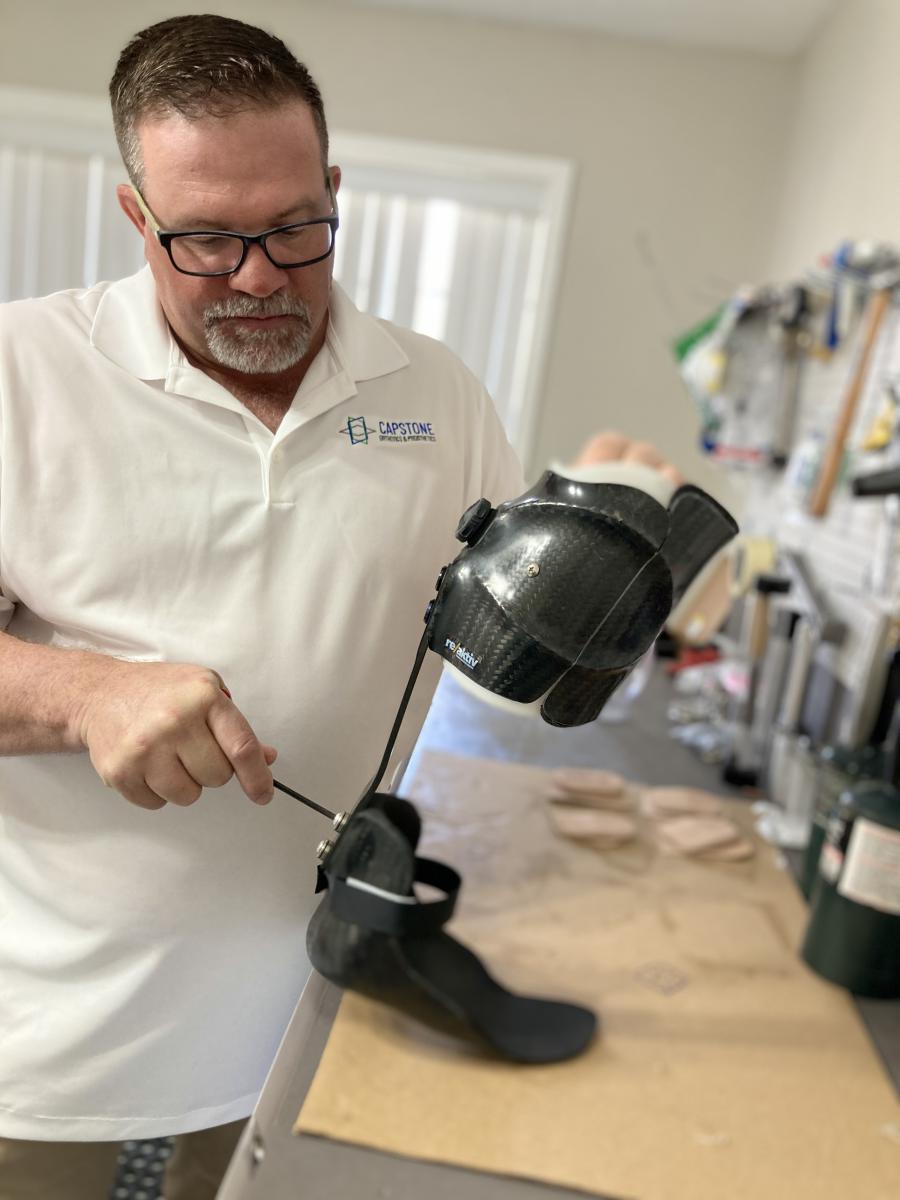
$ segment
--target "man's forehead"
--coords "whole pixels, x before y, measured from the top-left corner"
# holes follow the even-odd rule
[[[269,170],[288,161],[299,170],[321,164],[321,142],[311,111],[306,104],[296,101],[275,107],[245,109],[223,116],[186,117],[176,112],[145,117],[136,126],[145,173],[176,174],[201,180],[209,176],[258,178],[261,167]]]
[[[147,119],[138,127],[144,170],[144,194],[151,206],[160,209],[160,217],[171,225],[199,227],[236,227],[234,222],[243,212],[245,230],[247,218],[268,224],[320,213],[324,181],[318,134],[308,106],[299,101],[273,109],[252,110],[225,117],[188,119],[176,113]]]

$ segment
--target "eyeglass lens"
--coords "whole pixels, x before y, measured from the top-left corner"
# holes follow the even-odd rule
[[[243,243],[240,238],[223,234],[199,234],[195,235],[177,235],[169,242],[174,266],[184,271],[199,273],[217,273],[235,270],[243,255]],[[330,252],[333,234],[330,223],[322,222],[285,229],[267,236],[265,244],[270,256],[278,266],[298,266],[325,256]]]

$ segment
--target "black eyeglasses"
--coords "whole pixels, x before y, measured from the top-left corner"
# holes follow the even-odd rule
[[[337,214],[276,227],[256,235],[247,235],[230,231],[208,230],[170,232],[163,230],[136,187],[132,187],[138,205],[154,231],[159,242],[167,252],[173,267],[181,273],[196,276],[218,276],[229,275],[241,269],[251,245],[258,244],[271,263],[282,270],[309,266],[324,260],[332,253],[339,220]],[[329,182],[329,192],[334,207],[334,194]]]

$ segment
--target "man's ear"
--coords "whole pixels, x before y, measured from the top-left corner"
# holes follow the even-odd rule
[[[329,166],[329,173],[332,183],[332,188],[336,196],[340,187],[342,175],[341,168],[338,166]]]
[[[130,185],[126,184],[119,184],[116,188],[116,194],[119,205],[125,214],[141,235],[145,236],[146,224],[146,219],[141,211]]]

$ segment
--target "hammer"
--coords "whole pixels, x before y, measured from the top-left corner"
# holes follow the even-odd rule
[[[820,518],[826,514],[831,496],[843,458],[845,444],[855,416],[879,333],[892,299],[894,290],[900,283],[900,263],[894,254],[889,258],[885,254],[881,254],[869,276],[870,297],[866,309],[863,339],[829,440],[808,506],[811,515]]]

